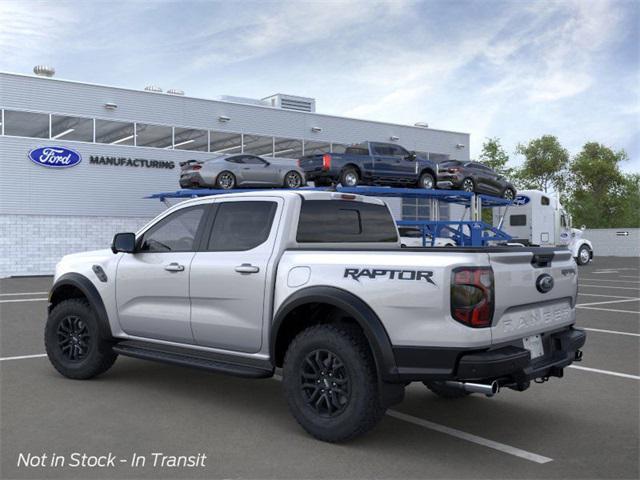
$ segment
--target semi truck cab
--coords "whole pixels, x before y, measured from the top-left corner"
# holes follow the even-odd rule
[[[593,247],[590,241],[583,238],[584,228],[578,229],[572,227],[572,219],[570,215],[561,204],[558,198],[538,190],[522,190],[516,197],[512,205],[507,207],[493,209],[493,224],[506,232],[513,238],[513,242],[529,246],[543,246],[548,247],[565,246],[571,250],[574,258],[579,265],[588,264],[593,258]]]

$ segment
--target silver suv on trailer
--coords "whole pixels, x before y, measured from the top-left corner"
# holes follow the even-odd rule
[[[300,191],[262,191],[201,198],[177,204],[136,233],[117,233],[110,250],[68,255],[57,265],[45,331],[46,350],[53,366],[68,378],[89,379],[109,370],[119,354],[254,378],[270,377],[280,367],[290,411],[306,431],[324,441],[343,441],[366,432],[380,420],[387,407],[402,400],[405,384],[421,381],[436,394],[449,398],[477,392],[492,396],[502,387],[525,391],[532,381],[562,376],[563,368],[580,358],[586,334],[574,327],[578,269],[568,250],[513,247],[473,248],[401,248],[397,229],[387,206],[378,199],[334,192]]]

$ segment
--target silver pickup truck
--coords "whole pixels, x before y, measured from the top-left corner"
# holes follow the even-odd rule
[[[136,233],[117,233],[110,250],[68,255],[57,265],[44,336],[50,362],[63,376],[86,380],[109,370],[118,354],[254,378],[271,377],[280,367],[290,411],[305,430],[323,441],[344,441],[372,429],[389,406],[402,401],[405,385],[418,380],[441,397],[452,398],[478,393],[494,396],[501,387],[524,391],[532,382],[562,376],[564,367],[579,359],[586,335],[574,326],[578,270],[569,250],[513,247],[471,248],[401,248],[397,229],[386,204],[377,199],[335,192],[301,191],[260,191],[194,199],[173,206]]]

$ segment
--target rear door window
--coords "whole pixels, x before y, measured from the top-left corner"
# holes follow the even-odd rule
[[[269,201],[229,201],[218,204],[210,236],[207,245],[207,251],[244,251],[253,249],[268,240],[278,203]]]
[[[302,204],[296,240],[300,243],[386,242],[397,242],[397,234],[394,221],[386,206],[368,203],[343,200],[305,200]]]

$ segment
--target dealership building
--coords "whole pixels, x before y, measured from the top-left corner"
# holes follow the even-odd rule
[[[234,97],[207,99],[189,97],[179,90],[163,91],[156,87],[135,90],[52,78],[52,68],[36,67],[37,75],[0,73],[0,276],[52,274],[55,264],[61,256],[69,253],[108,247],[114,232],[135,231],[165,208],[161,202],[144,198],[154,193],[178,190],[179,162],[192,159],[205,160],[217,154],[244,153],[295,159],[307,154],[344,151],[345,146],[367,140],[396,143],[438,161],[448,158],[469,160],[469,134],[432,129],[423,124],[411,126],[354,119],[315,113],[315,99],[279,94],[259,100]],[[30,159],[30,152],[53,152],[57,150],[75,152],[73,166],[51,169]],[[392,204],[394,215],[408,219],[425,219],[430,215],[429,206],[415,199]],[[439,215],[446,219],[447,211],[445,206]]]

